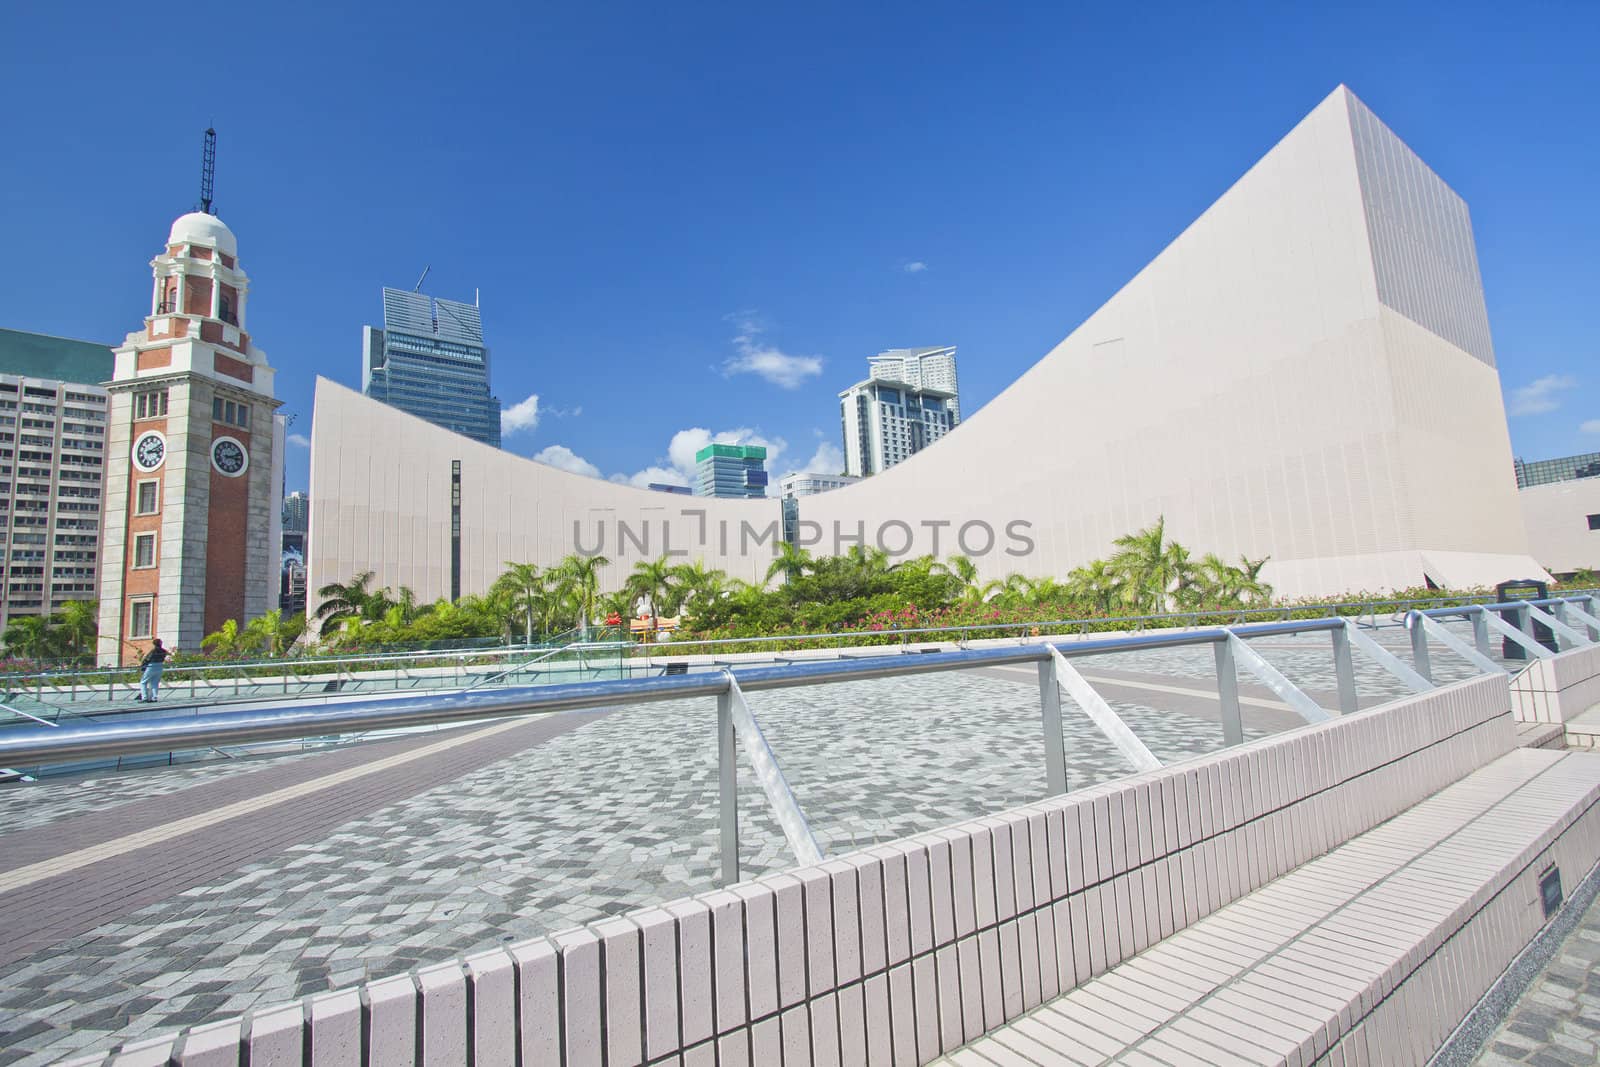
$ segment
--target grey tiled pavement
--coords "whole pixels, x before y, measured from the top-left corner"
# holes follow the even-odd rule
[[[416,966],[714,887],[718,868],[714,703],[706,700],[643,706],[602,718],[338,826],[334,830],[132,912],[0,969],[0,1063],[36,1063]],[[964,673],[752,693],[747,697],[826,853],[838,853],[1034,800],[1044,793],[1037,683],[1026,676]],[[0,828],[6,832],[260,768],[268,759],[0,790]],[[1222,743],[1216,722],[1159,708],[1161,695],[1150,692],[1147,703],[1111,702],[1156,755],[1168,761],[1208,752]],[[789,866],[785,843],[752,776],[740,766],[742,867],[747,876]],[[1149,672],[1198,689],[1215,680],[1209,648],[1165,650],[1080,662],[1080,668]],[[1073,790],[1130,773],[1114,750],[1065,702],[1069,784]],[[1256,641],[1266,657],[1307,690],[1333,690],[1327,637]],[[1371,697],[1401,695],[1399,685],[1357,659],[1360,688]],[[1470,673],[1436,652],[1439,680]],[[1245,709],[1253,737],[1273,718]]]
[[[1534,979],[1474,1062],[1485,1067],[1501,1067],[1518,1062],[1548,1067],[1600,1064],[1600,898],[1596,898],[1545,967]]]
[[[0,787],[0,833],[9,833],[46,825],[64,819],[97,811],[132,800],[168,795],[190,787],[256,769],[264,764],[261,760],[220,761],[136,772],[97,774],[66,782],[45,781],[44,785]],[[270,757],[276,763],[303,758],[312,752],[296,753]],[[40,793],[46,794],[48,799],[41,801]]]

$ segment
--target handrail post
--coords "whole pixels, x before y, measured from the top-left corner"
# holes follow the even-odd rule
[[[1592,629],[1573,619],[1569,613],[1569,604],[1564,600],[1557,600],[1550,608],[1549,613],[1566,631],[1569,647],[1585,642],[1594,643],[1595,637]],[[1555,635],[1559,642],[1560,632]]]
[[[1420,613],[1414,610],[1406,617],[1406,625],[1410,635],[1415,670],[1425,679],[1433,681],[1426,630],[1420,621]]]
[[[717,726],[721,871],[723,885],[733,885],[739,881],[739,846],[737,800],[737,755],[732,710],[733,693],[730,686],[717,694]]]
[[[1227,639],[1214,641],[1213,646],[1217,675],[1218,695],[1223,731],[1224,746],[1242,745],[1244,739],[1239,699],[1237,668],[1231,644]]]
[[[1595,625],[1593,620],[1597,617],[1595,609],[1596,599],[1593,595],[1587,595],[1571,599],[1584,602],[1582,606],[1575,606],[1574,610],[1584,618],[1584,628],[1592,642],[1600,643],[1600,628]]]
[[[1356,684],[1349,632],[1346,628],[1340,627],[1330,631],[1332,642],[1340,710],[1341,715],[1350,715],[1358,710],[1359,700]]]
[[[1048,656],[1038,664],[1048,796],[1065,794],[1068,790],[1066,771],[1059,682],[1054,656]]]
[[[1488,633],[1489,629],[1485,611],[1481,609],[1471,613],[1470,618],[1473,629],[1474,644],[1478,652],[1487,657],[1491,656],[1491,648]]]

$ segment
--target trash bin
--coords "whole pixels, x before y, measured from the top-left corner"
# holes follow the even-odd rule
[[[1495,588],[1496,600],[1500,602],[1510,602],[1522,600],[1542,600],[1548,598],[1548,587],[1546,583],[1536,580],[1515,580],[1499,583]],[[1547,625],[1535,621],[1532,636],[1541,644],[1553,651],[1559,651],[1555,636]],[[1502,643],[1502,656],[1510,660],[1525,660],[1528,655],[1527,650],[1509,638],[1503,638]],[[1509,613],[1502,613],[1501,617],[1513,625],[1524,629],[1520,611],[1515,617]]]

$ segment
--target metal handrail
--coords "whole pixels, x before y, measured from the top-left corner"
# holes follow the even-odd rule
[[[528,670],[558,655],[574,652],[580,653],[591,650],[631,647],[632,642],[591,642],[579,641],[557,648],[550,649],[533,659],[504,669],[494,674],[489,675],[466,687],[464,691],[470,691],[499,682],[504,679]]]
[[[529,645],[474,649],[444,649],[428,651],[377,654],[361,656],[295,657],[262,660],[176,663],[168,665],[164,674],[169,679],[181,673],[226,671],[233,672],[332,667],[360,663],[401,666],[417,660],[456,660],[472,658],[505,658],[528,654]],[[23,674],[0,675],[0,685],[40,681],[47,683],[67,678],[84,679],[82,684],[90,685],[89,679],[99,678],[97,685],[124,675],[137,674],[137,666],[110,668],[60,668]],[[561,651],[570,646],[559,646],[550,651]]]
[[[67,766],[73,761],[208,748],[226,754],[226,747],[318,736],[358,737],[386,729],[457,725],[524,715],[713,696],[717,704],[719,818],[723,882],[731,884],[740,878],[736,753],[742,746],[799,862],[814,862],[821,851],[743,694],[764,690],[1033,663],[1038,667],[1047,789],[1056,794],[1070,788],[1062,739],[1061,694],[1063,688],[1136,772],[1162,765],[1069,661],[1077,657],[1187,646],[1211,646],[1216,663],[1218,703],[1224,746],[1244,743],[1238,671],[1247,670],[1307,723],[1324,722],[1333,715],[1245,642],[1250,638],[1325,632],[1332,640],[1339,715],[1360,710],[1351,652],[1359,651],[1416,693],[1434,689],[1428,647],[1430,633],[1484,671],[1502,669],[1487,655],[1487,631],[1492,628],[1544,656],[1551,654],[1498,615],[1520,609],[1523,627],[1541,619],[1581,645],[1600,640],[1593,595],[1487,605],[1459,605],[1407,613],[1415,668],[1408,667],[1362,632],[1361,620],[1335,614],[1317,618],[1192,629],[1172,628],[1112,637],[1061,640],[1061,635],[1031,642],[903,655],[892,653],[680,674],[484,691],[470,689],[426,697],[390,697],[312,706],[287,702],[253,709],[121,722],[18,727],[0,737],[0,767]],[[1466,615],[1472,620],[1476,649],[1450,634],[1431,615]]]
[[[1492,611],[1498,614],[1521,611],[1525,606],[1544,607],[1570,604],[1593,603],[1596,598],[1595,592],[1585,592],[1578,595],[1538,599],[1518,600],[1480,604],[1476,603],[1428,609],[1415,609],[1415,613],[1434,618],[1449,616],[1469,617],[1473,614],[1482,611]]]
[[[1130,623],[1138,631],[1144,623],[1189,619],[1196,625],[1203,618],[1273,615],[1288,621],[1294,613],[1318,610],[1326,613],[1318,618],[1335,618],[1343,609],[1356,609],[1360,615],[1394,614],[1397,618],[1421,605],[1444,599],[1465,602],[1453,606],[1426,610],[1457,614],[1478,603],[1495,603],[1490,595],[1471,594],[1462,596],[1423,599],[1346,601],[1322,604],[1203,609],[1171,613],[1012,622],[998,621],[957,626],[902,628],[688,640],[642,644],[632,641],[574,642],[546,650],[553,653],[584,649],[643,649],[647,654],[678,653],[686,648],[852,639],[868,637],[956,634],[986,631],[1075,627],[1086,633],[1088,627]],[[175,663],[166,668],[170,681],[188,673],[222,671],[238,672],[329,667],[367,663],[376,671],[418,660],[495,659],[527,654],[528,645],[496,648],[446,649],[368,655],[270,659],[254,661]],[[68,677],[81,680],[84,686],[103,684],[134,672],[135,667],[63,669],[0,676],[0,685],[26,687],[32,681],[45,686]],[[1519,603],[1551,604],[1563,597],[1538,601],[1517,601],[1495,606],[1494,611],[1514,610]],[[1600,594],[1600,590],[1585,590],[1578,593]]]
[[[225,746],[400,727],[465,723],[495,718],[719,695],[729,691],[725,672],[706,672],[417,697],[372,699],[329,705],[280,704],[243,711],[224,711],[105,724],[64,726],[48,731],[33,727],[16,727],[0,738],[0,766],[22,766],[150,752]],[[1224,643],[1230,639],[1342,630],[1346,623],[1339,617],[1136,634],[1119,637],[941,652],[909,657],[897,655],[797,663],[736,671],[737,683],[743,692],[1050,661],[1052,647],[1068,658],[1102,653]]]
[[[1392,614],[1397,621],[1415,605],[1435,603],[1440,600],[1464,601],[1450,610],[1460,611],[1481,603],[1495,604],[1492,595],[1474,594],[1455,597],[1442,597],[1425,599],[1352,601],[1322,604],[1202,609],[1156,614],[1012,622],[996,622],[940,627],[898,628],[724,638],[677,640],[640,645],[634,642],[616,642],[619,647],[642,647],[660,655],[692,647],[874,637],[942,634],[1002,630],[1019,630],[1069,627],[1191,619],[1226,617],[1242,618],[1253,615],[1275,615],[1288,622],[1295,612],[1323,611],[1317,619],[1337,618],[1341,609],[1358,609],[1357,615]],[[1506,603],[1511,608],[1523,603],[1552,603],[1553,599],[1544,601],[1519,601]]]

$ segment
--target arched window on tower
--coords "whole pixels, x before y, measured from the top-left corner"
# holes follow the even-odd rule
[[[219,318],[226,323],[237,326],[237,317],[233,309],[232,302],[226,293],[219,296]]]

